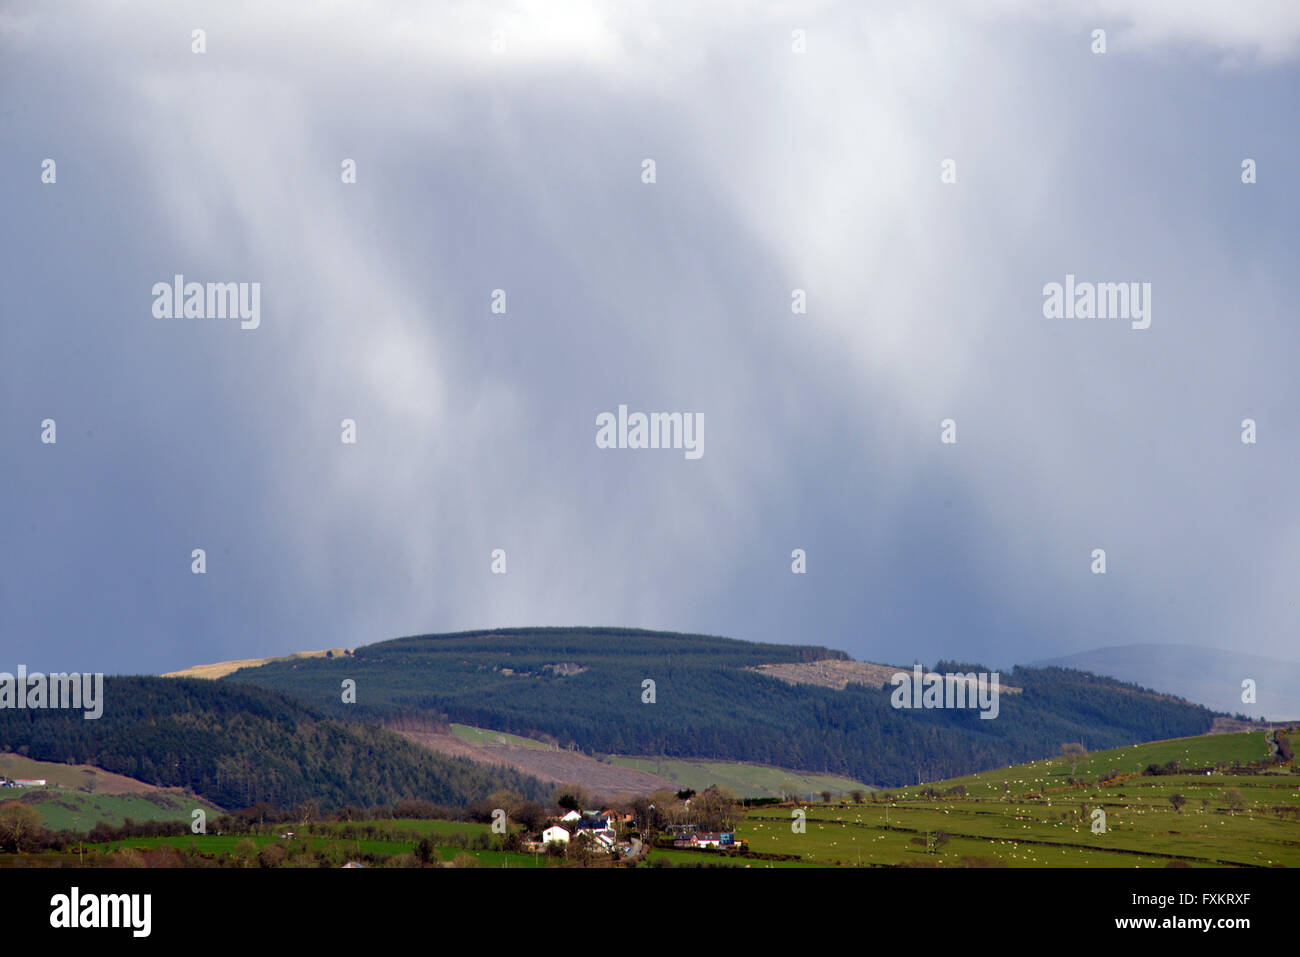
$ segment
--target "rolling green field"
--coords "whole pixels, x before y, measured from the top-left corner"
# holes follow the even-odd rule
[[[872,787],[843,776],[794,771],[751,763],[707,760],[611,756],[611,763],[618,766],[654,773],[677,782],[681,787],[702,791],[712,785],[729,788],[743,797],[781,797],[787,794],[814,795],[826,789],[838,796],[855,790],[872,791]]]
[[[284,825],[296,835],[288,840],[277,834],[242,835],[192,834],[163,837],[136,837],[86,846],[100,852],[168,847],[183,851],[193,849],[204,854],[235,854],[242,843],[250,841],[260,850],[268,845],[281,844],[290,850],[306,848],[331,852],[340,859],[357,859],[372,855],[377,858],[391,858],[400,854],[411,854],[418,839],[425,835],[461,835],[471,839],[491,832],[487,824],[440,820],[380,820],[345,824],[332,823],[312,825],[305,831]],[[530,867],[545,866],[549,863],[544,856],[473,847],[437,846],[435,851],[441,861],[452,861],[459,855],[469,855],[482,867]],[[375,836],[355,837],[344,836],[349,828],[357,832]]]
[[[471,837],[492,832],[489,824],[461,821],[410,819],[394,819],[366,822],[366,826],[370,826],[389,834],[402,836],[436,834],[446,835],[463,834]],[[313,830],[322,831],[347,827],[346,824],[327,824],[314,825]]]
[[[224,812],[210,803],[191,796],[164,792],[136,795],[116,795],[89,793],[62,787],[42,787],[0,792],[0,807],[9,795],[14,795],[9,800],[21,799],[40,811],[43,826],[50,830],[88,831],[100,822],[119,827],[128,817],[137,822],[150,821],[182,821],[190,823],[193,809],[202,808],[211,820]]]
[[[1272,765],[1265,733],[1256,731],[1169,740],[1072,757],[1059,757],[920,786],[871,792],[859,803],[839,799],[826,803],[768,805],[747,810],[736,830],[744,853],[650,847],[638,864],[642,867],[724,866],[745,868],[851,866],[994,867],[1300,867],[1300,772],[1294,762]],[[150,849],[172,847],[193,865],[320,867],[361,859],[369,866],[414,866],[422,840],[429,837],[438,861],[481,867],[554,867],[566,863],[543,854],[506,852],[488,824],[462,821],[402,819],[281,824],[271,833],[132,838],[75,848],[75,861],[86,866],[149,864]],[[56,829],[76,827],[75,815],[188,820],[193,801],[178,795],[100,795],[61,788],[22,792]],[[721,780],[717,762],[690,762],[713,783]],[[66,848],[47,857],[50,864],[75,862]],[[41,855],[14,855],[7,864],[41,863]]]
[[[337,849],[346,857],[361,857],[367,855],[387,857],[412,853],[412,844],[407,842],[372,840],[344,840],[313,836],[297,837],[288,841],[274,836],[207,835],[188,835],[179,837],[131,838],[110,843],[86,846],[99,851],[167,847],[183,851],[192,848],[204,853],[217,854],[233,854],[241,842],[252,840],[259,850],[269,844],[282,843],[288,846],[304,846],[328,850]],[[480,867],[535,867],[548,866],[546,857],[527,854],[469,848],[439,847],[435,849],[440,860],[451,861],[461,854],[472,856]]]
[[[1133,867],[1146,866],[1300,866],[1300,775],[1287,766],[1256,774],[1227,774],[1235,761],[1244,765],[1267,757],[1263,733],[1250,732],[1172,740],[1096,753],[1073,764],[1062,757],[876,795],[876,803],[807,805],[805,833],[794,833],[791,806],[751,809],[738,833],[753,851],[799,855],[805,861],[826,865]],[[1150,776],[1139,773],[1149,765],[1170,761],[1213,770]],[[1093,832],[1096,809],[1104,812],[1105,832]],[[1169,798],[1181,794],[1186,801],[1177,811]],[[1116,770],[1121,777],[1101,782],[1097,777]],[[943,794],[959,785],[966,791]]]
[[[654,848],[647,851],[646,857],[640,866],[655,866],[655,862],[662,862],[674,867],[717,866],[759,868],[805,868],[820,866],[815,862],[799,860],[787,861],[776,861],[746,858],[726,855],[704,850],[693,850]]]
[[[1008,786],[1014,792],[1066,787],[1071,776],[1082,779],[1095,778],[1113,770],[1122,775],[1139,774],[1149,764],[1163,765],[1177,760],[1183,767],[1243,764],[1264,759],[1269,752],[1262,732],[1241,732],[1232,734],[1208,735],[1160,741],[1100,751],[1083,756],[1075,765],[1058,757],[943,781],[940,786],[964,785],[969,795],[988,794],[1002,795]],[[894,790],[897,795],[915,794],[919,787]]]

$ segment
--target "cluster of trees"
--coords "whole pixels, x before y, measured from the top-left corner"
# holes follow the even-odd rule
[[[1293,760],[1295,756],[1288,737],[1279,731],[1274,734],[1274,740],[1277,750],[1275,760],[1279,763],[1284,763]]]
[[[1210,729],[1214,715],[1204,708],[1160,696],[1134,693],[1132,685],[1067,669],[1016,668],[1002,676],[1002,684],[1023,688],[1021,694],[1002,694],[998,719],[984,721],[975,710],[893,709],[888,689],[851,685],[845,690],[788,684],[746,669],[758,664],[845,657],[842,652],[806,646],[767,645],[712,637],[611,629],[526,629],[510,631],[405,638],[360,648],[347,660],[312,659],[273,663],[235,673],[223,681],[254,683],[295,695],[337,717],[376,721],[421,715],[538,737],[593,752],[729,759],[841,774],[894,787],[1042,758],[1065,739],[1096,749],[1202,733]],[[339,681],[351,676],[364,691],[356,705],[340,704]],[[978,664],[939,661],[937,670],[988,671]],[[582,673],[560,675],[546,665],[558,662],[580,663]],[[646,692],[645,679],[654,681],[653,704]]]
[[[281,694],[235,683],[147,677],[106,677],[103,716],[90,721],[74,710],[0,710],[0,748],[41,760],[90,764],[156,785],[184,787],[222,807],[245,807],[261,803],[282,807],[314,800],[326,808],[391,804],[404,799],[420,799],[458,807],[502,786],[538,796],[547,790],[541,782],[507,768],[495,768],[433,754],[380,727],[336,720]]]
[[[1143,769],[1142,774],[1145,776],[1157,776],[1174,775],[1183,773],[1180,763],[1175,760],[1162,765],[1155,763],[1150,763]]]

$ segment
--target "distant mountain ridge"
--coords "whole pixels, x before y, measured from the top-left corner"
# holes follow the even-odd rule
[[[1300,663],[1207,647],[1170,644],[1135,644],[1105,647],[1031,663],[1031,666],[1051,666],[1075,669],[1111,677],[1174,694],[1217,711],[1276,720],[1300,719]],[[1247,679],[1255,681],[1256,699],[1254,704],[1242,702],[1242,682]]]

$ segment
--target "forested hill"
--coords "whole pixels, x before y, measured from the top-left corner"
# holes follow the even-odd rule
[[[512,771],[434,755],[381,728],[336,720],[277,693],[244,685],[203,680],[144,677],[107,677],[104,682],[103,715],[87,721],[80,710],[0,710],[0,751],[13,751],[34,759],[89,764],[160,786],[183,786],[221,806],[235,810],[263,801],[285,808],[313,798],[321,807],[372,806],[413,798],[462,807],[502,787],[535,798],[547,793],[539,781]]]
[[[849,658],[845,653],[812,646],[759,644],[717,637],[610,628],[546,628],[503,630],[409,637],[358,648],[347,657],[282,660],[232,673],[222,683],[250,683],[288,693],[336,717],[375,722],[399,716],[430,716],[545,739],[595,752],[745,760],[798,769],[832,772],[887,786],[951,777],[1049,756],[1065,742],[1080,742],[1092,750],[1208,732],[1213,712],[1113,680],[1057,668],[1017,668],[1002,677],[1002,685],[1023,688],[1020,694],[1001,694],[999,718],[982,720],[976,711],[893,709],[887,690],[850,684],[845,690],[787,683],[745,669],[757,664]],[[340,689],[345,678],[356,682],[356,703],[344,704]],[[654,681],[654,702],[648,703],[645,681]]]

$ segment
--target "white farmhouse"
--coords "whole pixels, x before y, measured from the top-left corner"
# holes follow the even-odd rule
[[[569,831],[557,825],[546,829],[542,833],[542,842],[544,845],[554,841],[567,844],[570,839]]]

